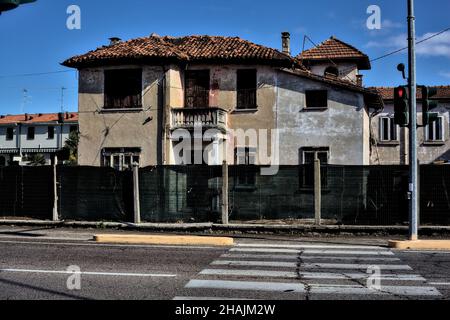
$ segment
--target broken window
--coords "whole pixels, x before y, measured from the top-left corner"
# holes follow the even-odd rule
[[[302,158],[302,162],[300,175],[300,184],[301,188],[314,188],[314,163],[316,158],[320,160],[321,168],[321,183],[324,188],[328,186],[328,173],[326,165],[328,164],[329,154],[329,147],[317,147],[319,148],[311,147],[301,149]]]
[[[398,125],[395,124],[395,119],[392,117],[380,117],[380,140],[383,142],[394,142],[398,141]]]
[[[443,142],[444,140],[444,119],[442,116],[438,116],[437,121],[434,122],[425,127],[426,137],[426,141],[431,142]]]
[[[119,171],[131,170],[134,163],[139,165],[140,161],[140,156],[141,150],[138,148],[105,148],[102,153],[102,167],[110,167],[115,169]]]
[[[236,173],[235,181],[238,186],[254,186],[256,183],[256,171],[254,166],[256,165],[256,148],[245,148],[236,148],[235,152],[236,158],[236,165],[240,167],[236,168]]]
[[[142,69],[121,69],[119,70],[109,70],[105,71],[105,109],[114,109],[137,108],[142,108]]]
[[[27,139],[30,140],[34,140],[35,138],[35,127],[28,127],[27,132]]]
[[[330,75],[336,77],[338,77],[339,76],[339,72],[338,68],[334,66],[330,66],[325,69],[324,74],[325,76]]]
[[[257,109],[257,71],[254,69],[245,69],[237,71],[237,109]]]
[[[6,129],[6,140],[10,141],[13,140],[14,136],[14,128],[10,127]]]
[[[208,108],[209,106],[210,77],[210,73],[209,70],[187,70],[185,73],[185,108]]]
[[[328,91],[326,90],[308,90],[305,92],[306,100],[306,108],[309,109],[321,109],[328,108]]]

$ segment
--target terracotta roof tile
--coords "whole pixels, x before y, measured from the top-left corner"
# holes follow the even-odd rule
[[[34,114],[10,115],[0,116],[0,125],[5,124],[9,124],[24,123],[22,124],[45,123],[58,122],[59,117],[59,113],[53,113],[51,114]],[[78,113],[72,112],[64,113],[66,122],[78,122]]]
[[[148,37],[135,39],[108,46],[104,46],[95,50],[82,55],[76,56],[65,61],[63,65],[77,68],[92,65],[99,65],[108,63],[121,63],[132,60],[167,59],[182,61],[219,60],[223,61],[246,60],[256,60],[275,63],[282,62],[284,66],[296,63],[295,59],[277,50],[263,46],[255,44],[237,37],[207,36],[189,36],[176,38],[172,37],[161,37],[156,35],[152,35]]]
[[[380,93],[384,100],[393,100],[394,98],[394,87],[375,87],[372,89],[375,89]],[[437,95],[433,96],[432,99],[450,99],[450,85],[446,85],[448,86],[436,86],[437,90]],[[422,94],[421,89],[417,90],[417,98],[420,99],[422,98]]]
[[[356,48],[334,37],[332,37],[320,44],[316,47],[306,50],[297,57],[298,59],[306,62],[310,61],[321,60],[332,60],[336,62],[344,60],[355,60],[358,62],[359,68],[363,70],[371,68],[370,62],[368,56]]]

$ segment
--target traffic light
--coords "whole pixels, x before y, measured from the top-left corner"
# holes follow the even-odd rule
[[[15,9],[20,5],[28,3],[34,2],[37,0],[0,0],[0,15],[3,11],[7,11]]]
[[[430,112],[431,110],[436,108],[438,105],[437,101],[435,101],[429,99],[437,94],[437,89],[435,88],[423,86],[422,89],[422,108],[423,122],[423,126],[426,126],[433,123],[438,120],[438,114],[436,113],[432,113]]]
[[[394,106],[395,114],[394,119],[395,123],[401,127],[407,127],[409,124],[409,110],[408,91],[406,86],[401,86],[394,89]]]

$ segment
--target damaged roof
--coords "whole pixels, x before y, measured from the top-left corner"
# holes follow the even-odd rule
[[[116,64],[139,61],[143,62],[165,60],[192,62],[212,61],[231,62],[256,62],[267,63],[276,65],[291,66],[297,63],[296,59],[275,49],[256,44],[238,37],[208,36],[195,36],[175,37],[152,35],[150,36],[112,44],[108,46],[104,46],[84,54],[73,57],[63,62],[63,65],[68,67],[79,68],[109,64]]]
[[[318,61],[331,60],[335,62],[342,61],[355,61],[357,64],[359,69],[364,70],[370,70],[371,66],[370,61],[368,56],[356,48],[349,44],[333,36],[316,47],[303,51],[297,58],[302,61],[306,64],[312,62]]]

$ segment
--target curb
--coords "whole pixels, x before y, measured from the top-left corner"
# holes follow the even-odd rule
[[[450,240],[419,240],[417,241],[389,241],[389,247],[391,248],[403,250],[450,250]]]
[[[199,245],[222,246],[232,246],[234,242],[233,238],[223,237],[211,237],[189,236],[161,236],[133,235],[123,235],[108,234],[104,235],[94,235],[94,241],[101,243],[111,243],[134,244],[164,245]]]
[[[267,234],[290,235],[343,235],[347,234],[356,235],[408,235],[408,226],[366,226],[314,225],[276,225],[254,224],[233,224],[225,225],[210,223],[176,224],[152,223],[147,223],[137,224],[131,223],[109,222],[61,221],[29,220],[0,220],[0,225],[9,226],[30,226],[57,228],[73,228],[127,230],[131,231],[152,232],[203,233],[204,234]],[[443,236],[450,236],[450,226],[424,226],[419,228],[420,235]]]

